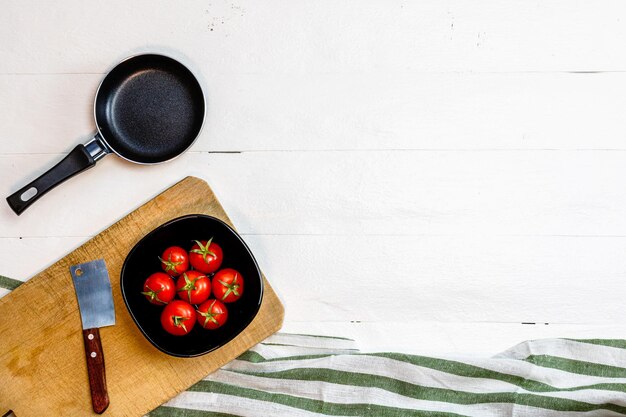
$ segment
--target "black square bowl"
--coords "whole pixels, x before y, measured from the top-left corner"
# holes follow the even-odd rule
[[[154,229],[135,245],[126,258],[121,271],[121,293],[132,318],[145,337],[157,348],[167,354],[178,357],[194,357],[208,353],[226,344],[244,330],[252,321],[258,312],[262,301],[263,291],[263,281],[260,271],[252,253],[238,234],[224,222],[214,217],[198,214],[193,214],[174,219]],[[152,273],[162,271],[158,257],[168,247],[174,245],[189,249],[196,240],[207,240],[212,237],[222,248],[225,255],[221,268],[234,268],[242,274],[245,285],[242,297],[236,302],[227,304],[229,314],[227,322],[218,330],[206,330],[196,324],[190,333],[184,336],[173,336],[163,330],[160,323],[160,317],[163,307],[150,304],[141,293],[145,279]]]

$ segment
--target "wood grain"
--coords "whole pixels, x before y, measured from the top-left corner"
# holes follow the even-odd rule
[[[102,337],[102,346],[107,356],[107,382],[111,404],[105,414],[111,416],[141,416],[278,330],[283,320],[283,308],[268,282],[264,277],[265,291],[261,308],[256,318],[236,339],[214,352],[197,358],[187,359],[170,357],[157,350],[143,337],[133,322],[122,301],[118,279],[124,258],[133,245],[152,229],[173,218],[190,213],[203,213],[218,217],[230,224],[230,220],[207,184],[198,178],[188,177],[131,213],[0,300],[0,380],[12,382],[0,385],[0,411],[12,410],[20,417],[51,415],[58,416],[81,416],[92,415],[90,393],[84,354],[80,316],[68,269],[70,265],[103,257],[106,261],[111,278],[117,324],[100,330]],[[18,327],[13,325],[15,319],[25,324]],[[46,318],[41,320],[31,320],[32,316]]]
[[[154,48],[186,55],[205,66],[207,76],[217,73],[231,74],[233,89],[237,88],[236,75],[244,73],[359,73],[365,71],[376,71],[393,76],[399,72],[420,71],[564,71],[625,70],[626,54],[619,41],[626,37],[626,28],[622,21],[624,6],[621,1],[575,2],[566,0],[501,2],[497,0],[481,0],[477,3],[458,0],[407,2],[400,0],[364,2],[357,7],[349,0],[305,0],[296,4],[282,0],[271,0],[262,3],[246,0],[237,2],[192,0],[185,3],[185,7],[164,0],[127,2],[120,0],[98,3],[69,0],[60,5],[35,1],[5,0],[0,18],[0,38],[9,41],[0,51],[1,70],[9,73],[103,72],[128,53]]]
[[[626,236],[626,191],[621,180],[626,176],[625,152],[589,151],[534,151],[509,151],[477,152],[458,151],[354,152],[268,152],[233,154],[186,154],[169,163],[156,166],[138,166],[113,156],[104,158],[96,167],[66,182],[37,202],[16,221],[15,215],[6,204],[0,204],[0,236],[83,236],[98,233],[98,225],[109,224],[119,218],[120,206],[131,207],[140,204],[143,195],[160,192],[163,181],[177,181],[181,171],[195,173],[210,181],[242,234],[408,235],[517,235]],[[46,168],[51,155],[0,156],[0,176],[6,183],[4,190],[7,194],[33,173]],[[80,216],[66,208],[68,203],[90,215]]]
[[[626,250],[626,192],[622,180],[626,175],[623,152],[583,151],[497,151],[491,152],[433,151],[423,152],[267,152],[235,154],[187,154],[170,163],[154,167],[137,167],[114,157],[49,194],[17,220],[9,208],[0,206],[0,242],[7,257],[16,261],[1,268],[4,275],[24,279],[61,255],[61,248],[77,246],[100,226],[114,221],[121,209],[137,205],[145,194],[158,193],[164,181],[175,181],[181,171],[194,170],[210,179],[223,204],[273,280],[288,295],[288,320],[311,322],[310,311],[332,311],[315,320],[377,322],[403,319],[442,322],[525,322],[621,324],[626,260],[621,254]],[[21,175],[12,165],[28,170],[38,165],[26,163],[31,159],[44,166],[47,155],[0,158],[4,179],[18,181]],[[406,279],[405,292],[381,287],[381,279],[390,269]],[[375,293],[394,306],[383,318],[374,315],[368,303]],[[319,276],[337,281],[338,291],[329,295],[320,284]],[[370,250],[373,244],[386,261],[371,263]],[[79,216],[63,207],[68,201],[89,216]],[[44,258],[32,260],[31,247],[41,247]],[[325,262],[319,263],[309,254],[312,247]],[[357,294],[346,302],[344,293]],[[98,212],[89,211],[92,206],[102,207]],[[553,336],[565,335],[555,329]]]
[[[207,128],[193,145],[191,152],[237,151],[384,150],[448,150],[611,149],[626,149],[623,137],[623,110],[626,106],[626,72],[608,72],[593,74],[567,73],[401,73],[390,76],[384,72],[371,71],[362,73],[242,74],[234,78],[232,74],[212,73],[205,86],[211,105],[208,110]],[[93,117],[93,94],[103,74],[62,74],[0,75],[0,125],[4,126],[3,136],[12,140],[0,141],[0,154],[51,153],[67,153],[80,141],[85,141],[95,128]],[[51,163],[61,155],[49,156]]]
[[[272,281],[287,297],[286,331],[355,337],[363,349],[432,353],[492,355],[525,339],[545,337],[622,337],[626,333],[620,308],[626,289],[626,196],[623,191],[626,93],[625,2],[610,0],[595,2],[547,1],[377,0],[355,3],[346,0],[258,1],[190,0],[183,4],[162,0],[48,3],[34,0],[4,0],[0,17],[0,186],[4,197],[41,173],[93,132],[93,94],[105,71],[129,54],[153,50],[185,59],[201,77],[208,96],[207,124],[191,151],[172,163],[155,167],[138,166],[107,157],[97,167],[49,193],[18,220],[6,205],[0,204],[0,251],[5,259],[0,274],[24,280],[52,264],[70,248],[77,247],[183,175],[194,175],[207,179]],[[388,264],[371,265],[366,256],[374,244],[383,249],[411,285],[401,304],[394,303],[387,314],[374,317],[366,300],[387,290],[381,277]],[[358,291],[358,296],[329,300],[319,276],[339,277],[343,291]],[[329,262],[311,262],[311,247]],[[310,311],[327,309],[335,315],[311,316]],[[521,321],[547,322],[551,325],[520,325]]]

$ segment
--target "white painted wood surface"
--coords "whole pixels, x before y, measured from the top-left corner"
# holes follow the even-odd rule
[[[186,61],[201,77],[208,99],[206,126],[192,150],[172,163],[150,167],[136,166],[111,157],[47,195],[18,219],[5,204],[0,205],[0,274],[25,280],[168,186],[187,175],[197,175],[210,183],[287,305],[285,331],[331,334],[356,338],[362,349],[472,355],[497,353],[522,340],[543,337],[626,337],[623,301],[626,294],[626,126],[623,121],[626,110],[626,4],[622,2],[500,1],[300,1],[239,2],[225,1],[44,2],[4,0],[0,5],[0,189],[6,196],[45,170],[93,133],[92,97],[103,74],[124,56],[147,50],[166,53]]]

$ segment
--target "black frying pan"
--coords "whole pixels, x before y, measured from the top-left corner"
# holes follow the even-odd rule
[[[205,100],[200,84],[191,71],[178,61],[162,55],[147,54],[132,57],[123,61],[110,71],[102,81],[96,93],[94,111],[97,133],[87,144],[75,147],[67,156],[51,169],[7,198],[9,204],[16,214],[20,214],[45,193],[71,177],[95,165],[98,160],[112,152],[129,161],[141,164],[155,164],[173,159],[191,146],[201,130],[205,113]]]

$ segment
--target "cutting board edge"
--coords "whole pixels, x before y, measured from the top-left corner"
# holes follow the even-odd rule
[[[34,279],[45,273],[49,269],[63,264],[65,260],[82,248],[82,247],[87,245],[114,226],[126,219],[132,217],[133,214],[148,205],[156,198],[170,189],[184,182],[189,181],[199,182],[210,188],[210,187],[206,181],[200,178],[193,176],[187,176],[182,179],[172,184],[163,191],[153,196],[114,222],[110,224],[88,239],[64,254],[56,261],[50,264],[29,278],[8,294],[1,298],[0,299],[0,307],[5,303],[9,302],[12,296],[28,289],[30,285],[34,285]],[[234,228],[230,219],[224,211],[227,223]]]
[[[231,221],[211,188],[205,180],[192,176],[186,176],[136,208],[94,236],[70,251],[57,261],[38,273],[0,301],[0,309],[7,308],[7,302],[16,296],[23,301],[30,288],[39,290],[49,285],[50,271],[54,269],[58,273],[78,259],[84,258],[86,254],[90,256],[95,255],[94,250],[102,246],[102,242],[96,242],[109,237],[114,238],[117,233],[123,233],[125,223],[141,222],[145,216],[160,224],[185,214],[204,213],[220,218],[233,226]],[[245,337],[238,336],[225,346],[227,352],[214,362],[221,365],[207,367],[206,374],[212,373],[253,346],[280,330],[284,322],[285,312],[284,305],[263,274],[265,289],[263,304],[270,303],[261,308],[250,326],[256,324]],[[120,407],[110,407],[109,411],[117,410],[111,415],[143,415],[175,396],[200,380],[196,374],[186,388],[179,384],[172,395],[162,393],[158,400],[147,402],[145,411],[140,414],[140,407],[120,403]],[[185,197],[189,194],[200,194],[183,201],[178,209],[170,210],[165,213],[160,213],[160,205],[164,203],[163,198],[175,196],[185,192]],[[17,407],[11,408],[16,412],[25,412],[18,417],[33,415],[32,411],[37,409],[25,405],[22,397]],[[206,191],[206,199],[204,193],[188,193],[186,187],[201,187],[200,191]],[[83,409],[78,415],[90,414],[91,410]],[[133,235],[135,242],[142,237]],[[8,347],[16,344],[9,341]],[[7,356],[2,359],[6,362]],[[73,410],[72,415],[77,413]]]

